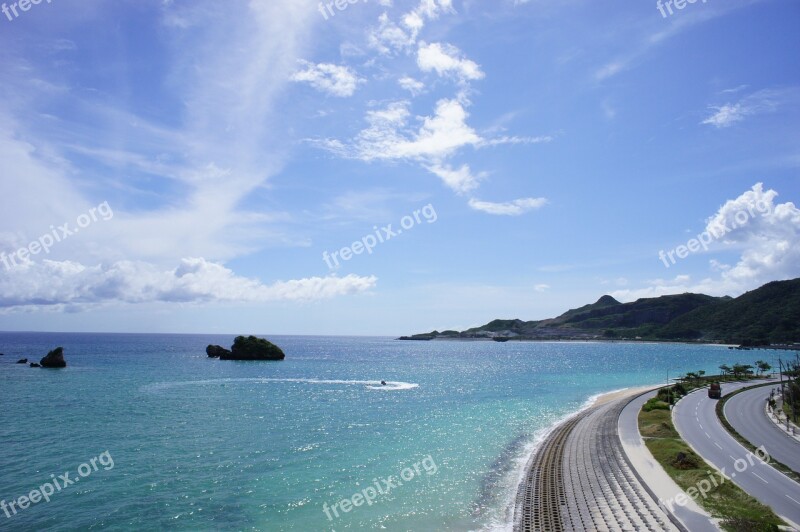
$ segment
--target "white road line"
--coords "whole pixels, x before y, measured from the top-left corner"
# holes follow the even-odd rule
[[[700,429],[703,430],[704,430],[703,426],[701,425],[703,424],[699,424]]]
[[[722,447],[718,444],[720,443],[714,442],[714,443],[721,451]]]
[[[800,504],[800,501],[797,500],[787,494],[786,493],[786,497],[790,498],[793,501],[798,504]]]
[[[736,461],[737,459],[731,455],[728,456],[732,459],[730,460]]]
[[[709,433],[705,432],[705,433],[708,439],[709,438],[710,440],[710,436]]]
[[[765,483],[769,483],[766,480],[756,473],[754,472],[752,472],[752,474],[761,480]]]

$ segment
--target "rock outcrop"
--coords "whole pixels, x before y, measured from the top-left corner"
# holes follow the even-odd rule
[[[26,357],[25,359],[21,359],[17,361],[17,364],[26,364],[28,363],[28,359]]]
[[[209,358],[219,358],[225,355],[230,355],[232,352],[218,345],[207,345],[206,352]]]
[[[63,355],[63,347],[58,347],[51,351],[44,357],[40,361],[41,367],[46,368],[63,368],[67,366],[66,362]]]
[[[285,358],[284,352],[276,345],[264,339],[253,336],[238,336],[235,340],[230,352],[221,355],[220,360],[266,360],[270,361],[281,360]]]

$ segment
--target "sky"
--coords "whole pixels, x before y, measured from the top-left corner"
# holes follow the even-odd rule
[[[795,0],[698,0],[692,3],[567,0],[390,0],[312,1],[48,0],[22,5],[5,0],[0,17],[0,330],[355,335],[394,335],[477,326],[496,318],[544,319],[610,294],[621,301],[687,292],[737,296],[770,281],[800,277],[800,34],[800,4]]]

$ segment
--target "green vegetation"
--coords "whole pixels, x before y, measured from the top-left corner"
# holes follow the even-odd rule
[[[656,397],[650,399],[643,405],[642,409],[647,412],[654,410],[670,410],[670,404]]]
[[[259,338],[251,335],[247,337],[241,336],[236,337],[230,352],[220,352],[220,360],[283,360],[286,356],[279,347],[265,339]]]
[[[800,278],[788,281],[775,281],[736,298],[711,296],[691,293],[642,299],[629,303],[621,303],[610,296],[604,296],[594,303],[570,310],[555,318],[535,321],[525,321],[517,319],[499,319],[460,333],[454,331],[426,333],[403,338],[425,340],[440,337],[477,338],[499,336],[515,339],[640,339],[645,340],[719,342],[738,344],[747,348],[800,341]],[[758,372],[767,371],[758,366]]]
[[[682,332],[689,329],[702,332],[704,337],[724,340],[728,343],[738,343],[744,345],[763,345],[768,342],[774,343],[798,341],[800,337],[800,279],[772,282],[732,300],[726,301],[719,301],[684,314],[659,331],[661,337],[682,337]]]
[[[680,437],[672,422],[671,412],[658,408],[649,411],[641,410],[639,417],[639,428],[648,449],[659,463],[670,476],[684,491],[697,486],[699,482],[709,479],[709,471],[714,471],[704,460],[694,453]],[[721,525],[723,529],[735,532],[777,530],[783,523],[771,510],[754,499],[728,480],[711,488],[705,497],[698,497],[695,501],[713,516],[722,520]],[[659,395],[655,398],[662,402],[658,397],[669,397],[680,392],[676,385],[667,390],[659,390]]]
[[[795,361],[781,362],[784,377],[787,379],[784,385],[783,404],[783,408],[787,415],[793,422],[797,423],[800,416],[800,357],[796,356]]]

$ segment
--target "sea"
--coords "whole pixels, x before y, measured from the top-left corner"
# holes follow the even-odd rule
[[[284,362],[247,362],[212,360],[204,354],[207,344],[231,345],[233,335],[0,333],[0,488],[0,530],[186,530],[285,530],[490,531],[511,530],[515,493],[530,453],[555,424],[591,404],[598,395],[631,387],[660,384],[689,371],[718,372],[719,365],[775,358],[774,352],[733,350],[707,345],[589,342],[403,341],[381,337],[330,337],[263,335],[285,350]],[[39,369],[16,363],[21,357],[36,361],[58,345],[64,347],[67,369]]]

